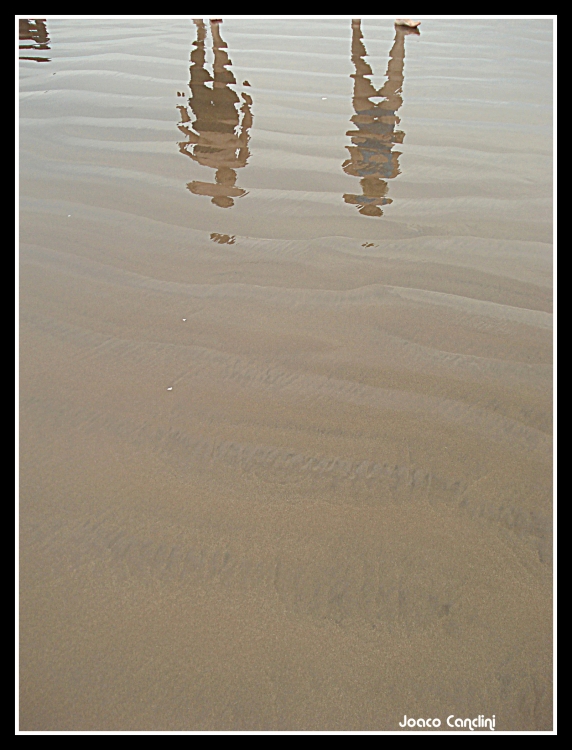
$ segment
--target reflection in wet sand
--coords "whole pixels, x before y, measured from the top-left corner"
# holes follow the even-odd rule
[[[47,31],[45,19],[19,19],[19,38],[20,42],[28,42],[19,45],[19,50],[33,50],[44,51],[50,49],[49,43],[50,39]],[[51,58],[36,56],[26,56],[20,55],[20,60],[29,60],[39,62],[48,62]]]
[[[190,191],[197,195],[211,196],[211,202],[219,207],[228,208],[234,206],[234,199],[245,195],[246,191],[236,186],[237,169],[246,166],[250,153],[248,148],[249,130],[252,125],[251,105],[253,99],[246,93],[241,94],[243,105],[239,108],[240,98],[230,85],[237,82],[230,68],[231,61],[226,51],[227,44],[220,37],[219,22],[210,22],[214,56],[212,77],[205,67],[205,41],[207,34],[206,26],[202,20],[195,20],[197,35],[191,54],[190,83],[191,96],[188,101],[188,107],[178,106],[181,116],[180,130],[188,140],[179,143],[180,151],[202,165],[215,169],[214,182],[192,181],[187,186]]]
[[[234,235],[223,234],[217,233],[211,233],[210,236],[211,240],[219,244],[230,244],[228,245],[234,244],[236,239]]]
[[[407,34],[419,34],[419,30],[396,26],[393,46],[390,52],[385,84],[377,90],[371,82],[372,69],[364,58],[367,54],[361,30],[361,20],[352,20],[352,39],[351,56],[356,72],[351,76],[354,80],[353,103],[355,114],[351,119],[357,129],[348,132],[353,145],[347,147],[351,157],[342,164],[345,174],[360,177],[361,195],[344,194],[345,203],[357,205],[360,213],[367,216],[382,216],[383,212],[380,206],[392,203],[392,199],[386,197],[388,186],[386,180],[395,178],[400,172],[398,159],[401,153],[393,150],[394,144],[404,142],[404,132],[395,129],[401,120],[396,114],[402,103],[403,70],[405,50],[404,39]],[[383,101],[374,104],[373,99],[383,97]]]

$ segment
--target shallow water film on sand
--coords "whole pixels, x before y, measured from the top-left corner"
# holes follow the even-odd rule
[[[426,731],[460,731],[455,718],[483,729],[539,731],[552,729],[552,20],[426,20],[416,30],[385,19],[131,19],[20,19],[20,730],[253,730],[412,731],[406,720],[431,719]]]

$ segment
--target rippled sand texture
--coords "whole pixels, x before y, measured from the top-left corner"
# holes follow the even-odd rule
[[[418,36],[383,20],[281,21],[49,21],[21,31],[40,51],[21,51],[21,387],[21,730],[393,730],[407,716],[496,716],[497,729],[551,729],[551,148],[552,34],[550,21],[425,21]]]

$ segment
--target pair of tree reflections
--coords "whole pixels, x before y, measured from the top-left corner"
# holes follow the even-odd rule
[[[236,198],[246,195],[246,191],[236,185],[238,170],[246,166],[250,153],[248,145],[253,121],[251,110],[252,97],[244,91],[240,96],[229,86],[236,85],[226,44],[221,37],[219,22],[211,21],[210,26],[214,58],[212,75],[205,69],[207,28],[203,20],[195,20],[196,36],[190,58],[190,96],[187,106],[178,106],[181,117],[179,129],[187,139],[179,144],[180,151],[200,164],[215,169],[214,182],[194,181],[187,184],[188,190],[197,195],[210,196],[213,203],[223,209],[233,206]],[[352,99],[354,114],[351,119],[355,128],[347,132],[352,145],[348,146],[349,158],[341,165],[346,174],[360,178],[360,194],[343,194],[344,202],[356,206],[360,213],[367,216],[382,216],[382,207],[393,202],[387,197],[388,181],[400,174],[399,163],[400,152],[393,147],[403,142],[404,132],[395,128],[400,122],[397,112],[402,104],[403,71],[405,50],[404,39],[407,34],[419,34],[419,30],[396,26],[386,74],[386,81],[379,90],[371,83],[372,69],[365,59],[367,53],[363,40],[360,20],[352,20],[351,58],[355,71],[351,76],[354,82]],[[46,62],[50,59],[41,55],[51,48],[45,19],[19,19],[20,49],[26,53],[37,50],[37,56],[21,55],[20,59]]]
[[[248,146],[253,119],[251,111],[252,97],[244,92],[239,96],[230,86],[236,83],[225,43],[221,37],[219,21],[210,22],[214,58],[212,75],[205,69],[207,28],[203,20],[194,20],[197,36],[191,53],[190,80],[189,85],[191,93],[187,106],[178,106],[181,116],[179,129],[187,139],[179,144],[180,151],[198,163],[215,169],[214,182],[192,181],[186,186],[193,194],[209,196],[215,205],[224,208],[232,207],[236,199],[247,193],[236,185],[237,170],[246,166],[250,153]],[[351,119],[354,129],[347,131],[352,145],[348,146],[349,158],[341,165],[346,174],[360,178],[361,193],[343,195],[344,202],[356,206],[360,214],[368,216],[383,216],[382,206],[393,202],[387,196],[388,180],[400,175],[399,158],[401,152],[394,150],[394,146],[403,142],[404,132],[395,128],[400,122],[397,112],[402,104],[403,72],[406,34],[420,34],[417,29],[396,26],[394,42],[390,52],[385,84],[378,90],[369,79],[374,73],[365,59],[367,53],[363,40],[360,20],[352,20],[351,58],[355,71],[351,76],[354,82],[352,99],[354,114]]]

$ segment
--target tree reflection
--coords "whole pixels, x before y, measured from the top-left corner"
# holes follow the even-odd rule
[[[419,35],[419,30],[396,26],[394,42],[390,52],[385,84],[377,90],[371,82],[372,69],[365,59],[367,54],[363,39],[360,20],[352,20],[351,58],[356,72],[352,76],[354,85],[352,101],[355,113],[351,120],[356,129],[346,132],[351,138],[352,145],[347,147],[350,157],[341,166],[346,174],[360,178],[361,194],[344,194],[344,202],[358,206],[360,214],[368,216],[383,216],[382,206],[392,203],[392,199],[387,197],[388,185],[387,180],[395,178],[400,173],[399,160],[401,152],[393,150],[395,145],[403,142],[405,133],[395,128],[400,122],[397,112],[403,103],[402,97],[404,58],[405,54],[404,37],[409,34]],[[383,98],[381,102],[375,103],[372,99]]]
[[[47,31],[45,19],[19,19],[19,49],[26,51],[42,51],[51,50],[49,45],[50,39]],[[29,60],[39,62],[49,62],[50,58],[43,56],[30,56],[20,54],[19,60]]]
[[[234,205],[235,199],[244,196],[247,192],[236,185],[237,170],[245,166],[250,155],[248,146],[250,129],[253,121],[251,112],[252,98],[244,92],[240,98],[230,86],[237,82],[230,68],[231,62],[226,50],[227,45],[220,36],[219,22],[210,21],[214,59],[212,76],[205,67],[206,57],[205,42],[208,29],[202,20],[194,20],[197,35],[190,57],[190,80],[189,85],[191,93],[187,106],[179,106],[181,121],[178,127],[187,139],[178,145],[181,152],[200,164],[215,169],[214,182],[196,181],[188,183],[187,187],[193,194],[210,196],[212,203],[222,208],[228,208]]]

